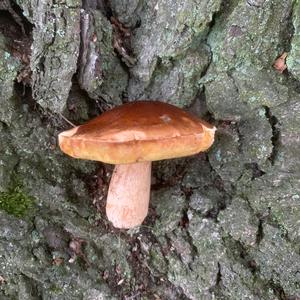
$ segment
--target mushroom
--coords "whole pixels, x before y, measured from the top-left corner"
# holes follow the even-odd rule
[[[179,108],[169,104],[157,101],[137,101],[118,106],[104,113],[87,123],[63,132],[59,134],[59,145],[62,151],[72,157],[98,161],[116,165],[112,175],[107,196],[106,215],[116,228],[132,228],[141,224],[147,215],[150,195],[151,173],[151,162],[154,161],[192,155],[206,150],[212,145],[216,128]]]

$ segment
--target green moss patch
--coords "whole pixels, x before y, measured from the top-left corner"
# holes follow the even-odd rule
[[[25,193],[21,186],[17,186],[13,188],[11,188],[6,192],[0,192],[0,209],[5,211],[8,213],[13,215],[17,217],[23,217],[29,210],[33,208],[34,204],[34,198]]]

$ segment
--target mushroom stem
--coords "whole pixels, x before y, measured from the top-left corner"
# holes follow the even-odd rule
[[[108,219],[113,223],[114,227],[121,228],[132,228],[141,224],[147,215],[150,195],[151,173],[151,162],[140,162],[138,163],[116,165],[111,179],[107,197],[106,212]]]

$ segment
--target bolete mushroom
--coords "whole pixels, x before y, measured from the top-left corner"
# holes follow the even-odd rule
[[[208,149],[212,144],[214,140],[215,127],[172,105],[157,101],[139,101],[122,105],[104,113],[85,124],[63,132],[59,134],[59,143],[61,150],[72,157],[98,161],[116,165],[109,186],[106,208],[107,218],[118,228],[132,228],[141,224],[147,215],[150,195],[151,173],[151,162],[159,160],[188,156]]]

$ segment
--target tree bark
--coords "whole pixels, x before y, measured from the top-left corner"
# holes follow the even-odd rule
[[[296,1],[236,0],[157,1],[47,0],[1,0],[0,5],[0,299],[295,299],[299,296],[300,236],[299,95],[300,3]],[[116,105],[139,99],[161,100],[188,109],[193,113],[213,123],[217,128],[215,144],[209,152],[189,158],[153,163],[152,190],[148,217],[140,228],[128,231],[115,229],[105,216],[105,203],[112,166],[72,159],[63,155],[57,147],[57,133],[72,127],[67,121],[77,125]],[[276,62],[284,53],[283,68],[278,69]]]

